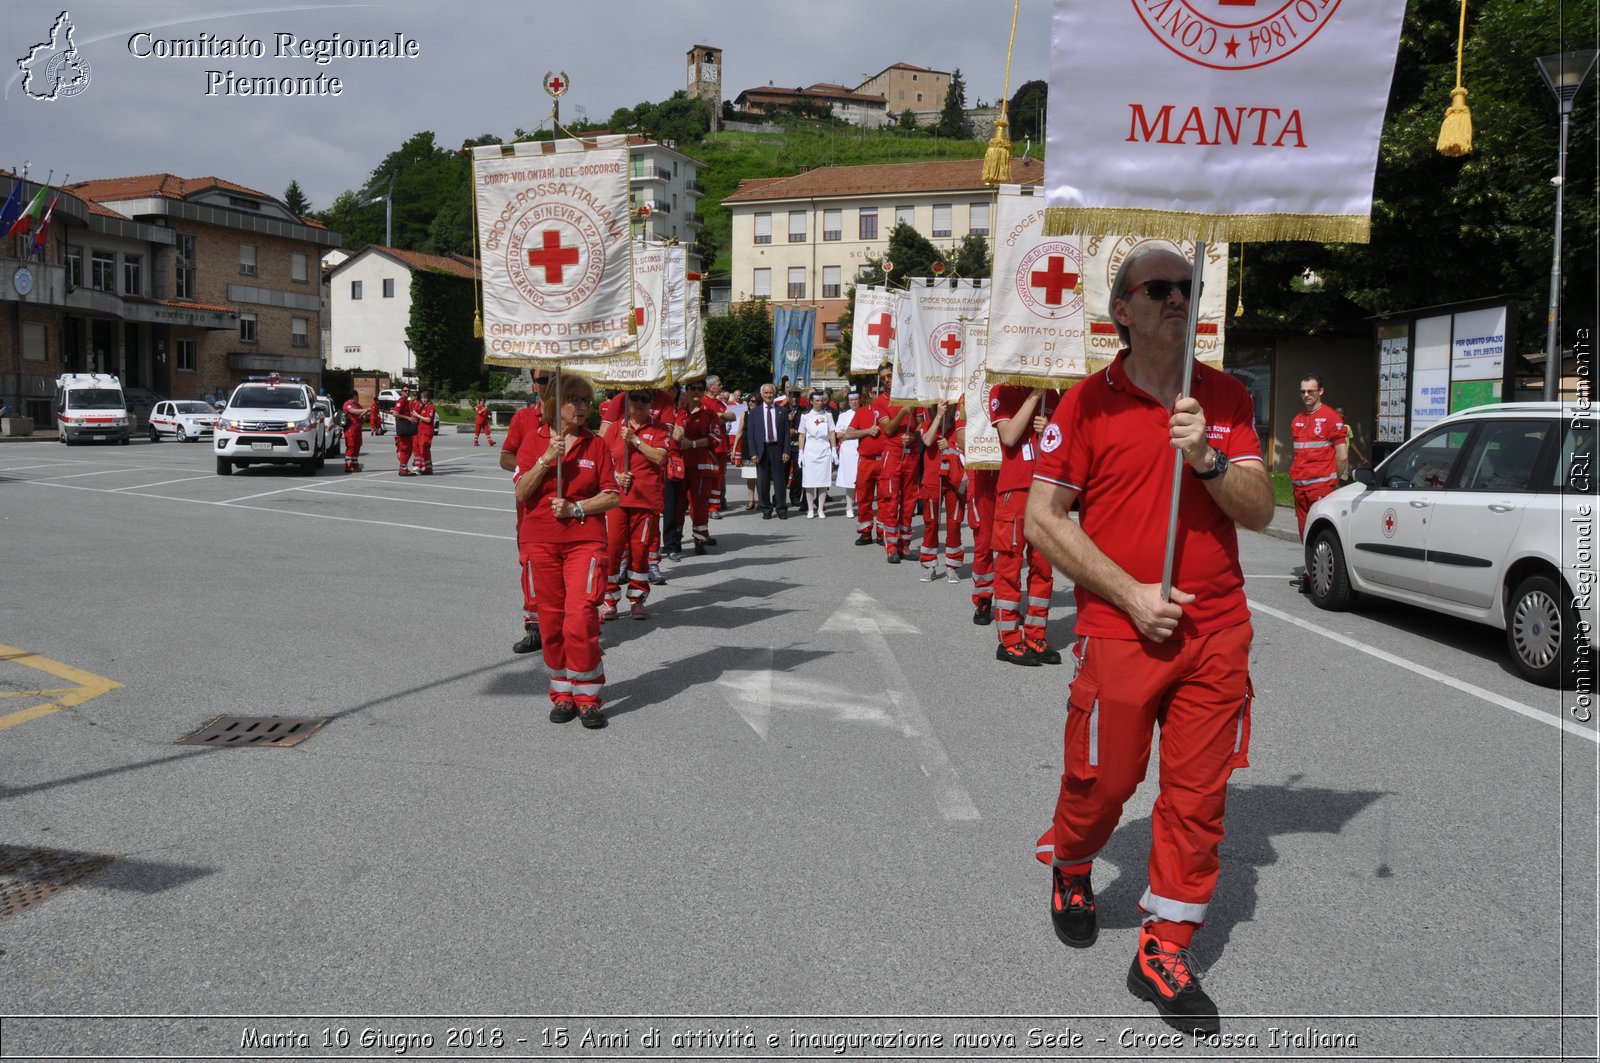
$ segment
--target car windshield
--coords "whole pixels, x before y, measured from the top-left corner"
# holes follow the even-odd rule
[[[69,390],[67,394],[67,409],[90,410],[125,410],[125,403],[122,391],[114,389],[88,388]]]
[[[196,401],[182,402],[174,404],[176,413],[191,414],[214,414],[214,409],[208,403]]]
[[[298,388],[262,386],[260,387],[241,387],[233,396],[230,405],[236,408],[267,409],[288,409],[303,410],[308,408],[304,392]]]

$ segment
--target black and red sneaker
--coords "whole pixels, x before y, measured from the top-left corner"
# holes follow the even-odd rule
[[[989,599],[978,602],[972,620],[975,625],[984,626],[990,625],[993,621],[992,603]]]
[[[1098,927],[1094,895],[1089,874],[1073,875],[1053,867],[1052,878],[1051,919],[1057,938],[1070,947],[1085,948],[1092,946],[1098,938]]]
[[[1012,646],[1002,643],[997,646],[996,659],[1001,662],[1030,667],[1038,667],[1042,663],[1028,648],[1025,643],[1020,642]]]
[[[1062,663],[1062,657],[1060,652],[1050,647],[1045,639],[1026,639],[1025,644],[1028,649],[1038,660],[1041,664],[1058,665]]]
[[[578,709],[581,726],[587,729],[600,729],[605,727],[607,722],[600,705],[587,705]]]
[[[1220,1020],[1215,1003],[1204,991],[1194,970],[1194,961],[1188,949],[1161,940],[1141,928],[1138,949],[1126,982],[1134,995],[1152,1003],[1168,1025],[1187,1033],[1214,1035],[1220,1031]]]
[[[549,715],[550,723],[565,723],[579,716],[579,710],[574,701],[566,700],[553,702]]]

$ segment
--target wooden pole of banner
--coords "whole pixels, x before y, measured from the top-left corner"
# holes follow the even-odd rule
[[[1192,268],[1185,357],[1179,398],[1187,397],[1191,389],[1197,343],[1197,332],[1206,248],[1205,241],[1196,241]],[[1181,450],[1174,452],[1171,498],[1161,589],[1162,601],[1170,600],[1174,562],[1184,459]]]
[[[561,372],[559,363],[557,363],[554,372],[554,400],[556,407],[554,418],[555,426],[564,447],[565,441],[561,394]],[[564,492],[562,464],[566,455],[563,448],[563,452],[558,458],[556,465],[556,477],[557,481],[556,498],[564,497]]]

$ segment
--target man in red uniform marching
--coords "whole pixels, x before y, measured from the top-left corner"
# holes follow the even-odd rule
[[[474,429],[473,446],[479,446],[479,438],[480,434],[487,436],[489,446],[494,446],[494,442],[486,397],[480,395],[474,407]]]
[[[680,422],[683,429],[680,446],[684,453],[688,505],[695,555],[704,555],[715,541],[709,534],[709,503],[714,484],[721,468],[717,461],[716,450],[723,437],[721,414],[704,403],[707,385],[703,380],[686,384],[688,403]]]
[[[888,562],[896,565],[909,556],[911,521],[917,498],[916,482],[920,469],[920,446],[915,455],[908,455],[907,437],[916,433],[907,433],[907,423],[911,410],[908,406],[894,407],[891,402],[892,368],[886,365],[880,372],[880,393],[873,405],[884,446],[877,490],[877,519],[881,528]]]
[[[515,477],[521,473],[516,461],[519,448],[528,436],[537,430],[542,421],[542,405],[539,400],[539,390],[547,381],[547,376],[534,377],[535,392],[532,400],[513,414],[504,437],[499,462],[501,468]],[[521,654],[538,651],[542,645],[539,627],[536,596],[531,572],[528,566],[519,561],[519,581],[522,593],[524,637],[513,645],[513,652]],[[517,526],[520,527],[523,516],[523,505],[519,499],[515,504]]]
[[[606,617],[615,616],[623,579],[627,581],[631,615],[634,620],[649,619],[644,606],[650,592],[649,556],[663,504],[664,471],[668,442],[668,431],[651,413],[651,391],[627,393],[627,418],[612,425],[605,437],[610,448],[621,496],[620,506],[609,515],[611,585],[608,589]]]
[[[923,570],[922,581],[931,582],[939,576],[939,536],[942,511],[945,530],[945,561],[947,582],[954,584],[960,581],[958,570],[965,560],[961,536],[965,475],[961,454],[955,445],[956,431],[964,426],[948,403],[940,402],[936,408],[919,410],[918,427],[924,450],[923,474],[920,489],[924,518],[924,532],[919,559]]]
[[[418,467],[416,471],[418,475],[433,475],[432,444],[439,424],[436,409],[429,390],[424,389],[420,393],[415,409],[417,416],[417,434],[413,443]]]
[[[712,481],[708,504],[708,512],[711,519],[721,519],[726,479],[726,470],[729,462],[733,439],[733,423],[737,421],[737,416],[728,409],[728,397],[724,394],[720,377],[712,375],[706,378],[706,393],[702,401],[703,406],[719,418],[718,433],[720,438],[713,452],[717,465],[717,472]]]
[[[875,387],[852,421],[852,426],[842,434],[842,438],[859,440],[857,453],[856,494],[857,546],[871,546],[875,540],[882,542],[879,488],[885,443],[878,419],[882,411],[878,408],[878,398],[882,389]]]
[[[363,437],[363,423],[368,413],[368,409],[361,406],[359,396],[353,396],[343,404],[342,409],[345,419],[343,432],[344,436],[344,463],[346,472],[359,472],[362,467],[359,459]]]
[[[997,494],[998,470],[972,468],[968,465],[967,517],[974,539],[972,570],[973,580],[972,602],[974,607],[973,623],[982,627],[993,623],[993,602],[996,565],[993,534]],[[965,449],[965,429],[961,429],[961,446]]]
[[[410,466],[413,458],[419,418],[415,410],[417,406],[410,396],[409,387],[402,387],[392,412],[395,420],[395,442],[397,457],[399,464],[398,475],[404,476],[416,475]]]
[[[1090,872],[1147,769],[1155,728],[1160,725],[1160,788],[1152,809],[1148,888],[1138,903],[1145,917],[1126,985],[1179,1030],[1215,1034],[1221,1027],[1216,1005],[1201,987],[1188,950],[1216,888],[1227,784],[1232,771],[1248,765],[1251,697],[1248,657],[1252,634],[1235,521],[1259,532],[1273,517],[1273,494],[1255,431],[1253,405],[1243,385],[1219,370],[1198,363],[1188,395],[1181,396],[1192,284],[1190,263],[1170,251],[1148,246],[1127,256],[1111,287],[1110,314],[1127,346],[1110,366],[1069,390],[1041,438],[1036,477],[1027,505],[1026,535],[1075,582],[1077,673],[1071,684],[1063,746],[1064,767],[1052,825],[1039,840],[1037,856],[1051,868],[1050,912],[1054,931],[1066,946],[1093,946],[1099,930]],[[1184,547],[1176,552],[1169,597],[1161,593],[1175,450],[1181,451],[1179,520]]]
[[[1002,464],[996,483],[997,494],[991,537],[995,558],[995,594],[993,608],[998,637],[997,660],[1027,666],[1061,663],[1061,654],[1048,645],[1047,626],[1054,575],[1048,560],[1029,545],[1024,532],[1026,505],[1037,455],[1038,437],[1059,402],[1059,391],[999,384],[990,390],[990,418],[1002,443]],[[1026,600],[1024,604],[1023,571],[1027,570]]]
[[[1319,377],[1309,373],[1300,381],[1300,395],[1306,409],[1296,415],[1291,426],[1294,454],[1289,472],[1300,539],[1304,541],[1304,528],[1309,507],[1338,488],[1340,480],[1349,473],[1348,448],[1348,429],[1338,411],[1322,403],[1323,387]]]

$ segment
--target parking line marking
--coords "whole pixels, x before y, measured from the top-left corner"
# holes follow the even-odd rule
[[[202,505],[265,513],[279,516],[328,520],[475,538],[515,542],[515,535],[481,533],[379,520],[345,517],[329,514],[273,509],[269,507],[241,505],[227,502],[150,494],[128,491],[126,496],[178,503]],[[18,481],[20,483],[93,493],[114,493],[109,489],[96,488],[73,484],[64,484],[51,481]],[[493,512],[506,512],[496,508]],[[463,508],[483,508],[479,507],[458,507]]]
[[[121,466],[62,476],[51,477],[52,480],[65,480],[97,476],[136,471],[169,471],[166,467],[134,465],[130,466]]]
[[[0,731],[65,709],[75,707],[103,694],[122,687],[120,683],[32,653],[21,649],[0,645],[0,660],[36,670],[73,683],[73,687],[62,690],[19,692],[11,696],[23,696],[30,693],[38,695],[58,695],[55,700],[12,713],[0,717]]]
[[[1258,611],[1304,629],[1495,705],[1506,709],[1600,745],[1600,731],[1586,729],[1575,722],[1561,718],[1430,668],[1420,665],[1388,652],[1252,600],[1247,603],[1252,612]]]
[[[310,484],[301,484],[294,487],[259,493],[248,496],[242,496],[236,499],[223,500],[217,504],[230,505],[235,503],[249,501],[285,493],[305,490],[314,485]]]
[[[473,510],[500,513],[513,513],[509,506],[476,506],[411,498],[404,498],[382,495],[365,495],[349,494],[335,490],[312,490],[308,488],[309,493],[322,494],[333,494],[344,497],[353,497],[367,500]]]
[[[108,489],[108,493],[115,493],[141,490],[178,483],[189,482],[196,480],[214,479],[214,475],[202,475],[142,485],[135,485],[112,489]]]

